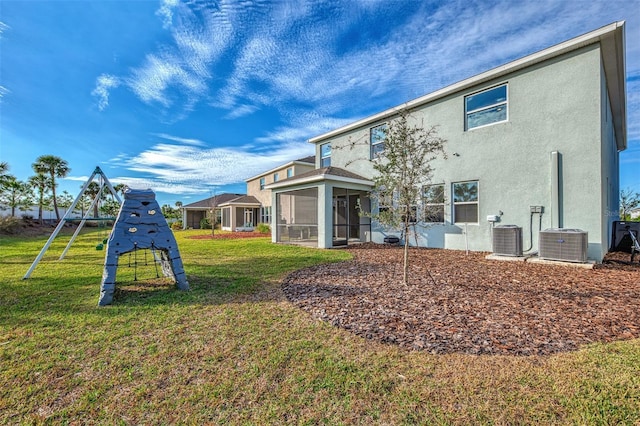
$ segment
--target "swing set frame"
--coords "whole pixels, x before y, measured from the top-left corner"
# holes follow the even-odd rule
[[[28,279],[66,222],[81,221],[74,233],[58,260],[63,260],[72,244],[85,224],[87,220],[96,220],[100,221],[115,220],[115,218],[102,217],[94,218],[88,217],[100,198],[105,187],[109,189],[110,192],[121,206],[122,200],[113,187],[104,172],[97,166],[83,186],[79,194],[66,212],[64,216],[60,221],[22,279]],[[96,195],[87,211],[82,218],[73,218],[69,217],[72,213],[80,200],[86,192],[90,184],[95,178],[99,178],[100,186],[100,190]]]

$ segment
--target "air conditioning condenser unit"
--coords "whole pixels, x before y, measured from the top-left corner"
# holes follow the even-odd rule
[[[494,255],[509,256],[523,256],[522,232],[522,228],[515,225],[499,225],[493,228],[493,243],[492,247]]]
[[[588,242],[588,232],[579,229],[557,228],[551,228],[539,232],[539,259],[585,263],[587,262]]]

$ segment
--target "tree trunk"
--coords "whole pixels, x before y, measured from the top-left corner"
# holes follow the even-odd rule
[[[409,243],[409,236],[408,234],[409,228],[405,223],[405,231],[404,252],[403,275],[403,281],[404,285],[408,285],[408,271],[409,261],[408,257]]]
[[[55,176],[52,172],[51,175],[51,184],[53,203],[56,216],[58,223],[60,220],[60,215],[57,202],[57,197],[55,187]]]

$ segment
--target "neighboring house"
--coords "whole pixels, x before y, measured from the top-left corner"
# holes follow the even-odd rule
[[[264,187],[270,183],[276,182],[281,179],[286,179],[313,169],[315,165],[315,156],[310,156],[301,159],[292,161],[246,180],[247,186],[247,194],[231,194],[227,193],[208,198],[182,207],[183,219],[183,228],[199,229],[201,220],[210,216],[212,209],[216,212],[217,221],[221,223],[221,229],[232,231],[251,231],[259,223],[271,223],[271,192]]]
[[[219,206],[227,203],[232,200],[246,196],[243,194],[223,193],[209,198],[185,205],[181,206],[182,214],[183,229],[200,229],[200,224],[202,220],[210,216],[212,211],[216,211],[216,216],[219,222],[221,218],[221,210]]]
[[[398,108],[409,108],[416,122],[438,126],[438,134],[446,140],[447,159],[437,159],[432,163],[435,169],[432,185],[424,188],[425,192],[444,194],[439,199],[431,200],[430,211],[437,207],[441,212],[428,227],[420,228],[418,242],[420,246],[491,251],[494,221],[523,227],[524,248],[538,249],[538,229],[555,228],[577,228],[588,232],[588,254],[590,259],[601,260],[609,247],[613,217],[606,212],[618,211],[619,175],[618,153],[627,147],[624,22],[617,22],[599,29],[477,75],[411,101],[310,139],[316,147],[316,170],[266,185],[272,192],[272,237],[274,242],[304,241],[323,249],[355,241],[384,241],[385,229],[358,214],[358,206],[365,211],[379,208],[369,201],[368,192],[372,189],[374,172],[370,159],[384,148],[384,141],[377,137],[380,127],[396,116]],[[351,144],[355,141],[368,141],[364,144]]]
[[[636,208],[629,211],[630,218],[633,220],[640,218],[640,208]]]

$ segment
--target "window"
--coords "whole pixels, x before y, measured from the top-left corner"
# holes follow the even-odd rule
[[[270,224],[271,220],[271,206],[267,207],[261,207],[260,210],[260,222],[263,223]]]
[[[468,182],[453,183],[453,196],[454,218],[454,223],[478,223],[478,181],[466,181]]]
[[[260,186],[260,190],[264,190],[265,184],[266,184],[266,180],[265,177],[261,177],[259,182]]]
[[[230,227],[230,217],[231,209],[228,207],[222,209],[222,226],[227,228]]]
[[[327,143],[320,146],[321,156],[320,163],[320,167],[322,168],[331,166],[331,147],[330,143]]]
[[[371,159],[373,159],[380,155],[384,150],[384,143],[386,136],[387,127],[386,123],[381,125],[377,126],[370,129],[370,133]]]
[[[413,205],[410,208],[409,218],[408,222],[411,223],[417,223],[417,206]],[[406,211],[406,206],[400,206],[400,211],[402,212],[401,219],[402,222],[406,222],[407,218]]]
[[[291,167],[287,169],[287,178],[291,178],[293,175],[293,167]]]
[[[273,177],[273,181],[276,182],[279,180],[279,173],[275,172],[277,173],[274,173]]]
[[[423,187],[423,198],[424,220],[429,223],[444,223],[444,211],[445,207],[444,188],[444,184],[435,184],[433,185],[428,185]]]
[[[465,97],[465,126],[466,130],[491,124],[506,121],[508,109],[507,92],[507,84],[503,85],[470,95]]]

